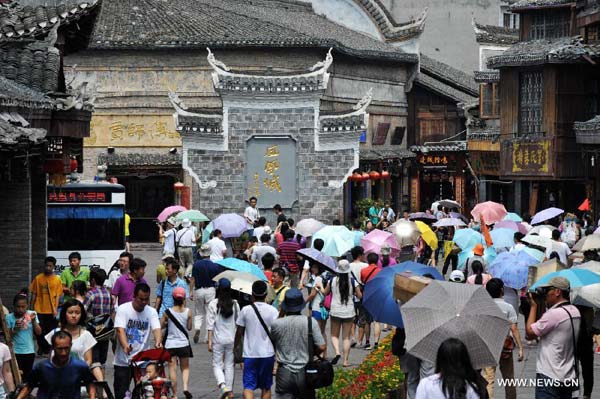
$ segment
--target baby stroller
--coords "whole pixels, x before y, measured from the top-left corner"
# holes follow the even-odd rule
[[[131,363],[132,373],[134,380],[134,388],[131,395],[131,399],[160,399],[165,397],[169,398],[173,397],[174,393],[172,387],[171,381],[166,378],[165,367],[171,359],[170,354],[164,349],[150,349],[139,353],[132,358]],[[157,377],[150,380],[146,377],[148,365],[155,365]]]

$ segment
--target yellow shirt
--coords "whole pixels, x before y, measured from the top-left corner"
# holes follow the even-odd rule
[[[30,289],[31,293],[36,295],[36,299],[34,305],[34,310],[40,314],[52,314],[58,308],[58,298],[63,294],[63,288],[61,280],[58,276],[53,274],[48,276],[43,273],[39,273],[34,279],[30,285]]]
[[[129,227],[131,219],[129,215],[126,212],[125,215],[124,220],[125,232],[125,236],[128,237],[130,236],[130,232]]]

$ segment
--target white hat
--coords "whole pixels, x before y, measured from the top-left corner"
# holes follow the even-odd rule
[[[449,278],[449,281],[462,283],[463,282],[465,281],[465,277],[463,272],[460,270],[453,270]]]
[[[343,259],[338,262],[337,272],[341,274],[346,274],[350,272],[350,264],[348,260],[344,259]]]
[[[187,218],[182,221],[182,226],[185,228],[187,228],[191,226],[191,221]]]
[[[176,219],[174,217],[170,217],[167,219],[167,223],[171,224],[171,225],[175,226],[177,223]]]

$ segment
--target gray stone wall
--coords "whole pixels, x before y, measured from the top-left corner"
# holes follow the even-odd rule
[[[194,190],[193,206],[206,211],[207,215],[213,218],[223,213],[243,213],[246,206],[245,169],[246,141],[253,136],[264,136],[287,135],[293,137],[297,143],[298,191],[298,202],[290,209],[285,209],[286,216],[299,220],[308,217],[313,217],[327,223],[343,216],[343,189],[328,187],[328,180],[340,180],[353,165],[353,149],[346,150],[315,152],[314,143],[315,110],[311,106],[302,108],[274,109],[229,108],[229,152],[221,152],[189,149],[188,164],[202,180],[214,180],[218,183],[216,188]],[[275,226],[275,217],[271,209],[261,209],[261,214],[266,217],[271,226]]]

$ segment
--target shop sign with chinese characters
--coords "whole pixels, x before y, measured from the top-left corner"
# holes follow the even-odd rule
[[[428,166],[445,167],[449,165],[450,159],[447,155],[420,155],[416,158],[418,163],[424,166]]]
[[[512,168],[512,172],[536,172],[549,173],[550,165],[549,156],[549,139],[536,142],[513,143],[512,159],[513,163]]]
[[[247,141],[246,158],[246,189],[247,197],[257,197],[259,208],[269,208],[278,203],[285,208],[290,208],[297,199],[297,179],[296,142],[288,137],[254,137]]]
[[[172,147],[181,145],[181,138],[179,134],[175,129],[173,118],[169,115],[94,115],[90,124],[90,137],[84,140],[84,145],[88,147],[104,147],[108,146],[117,147]]]

